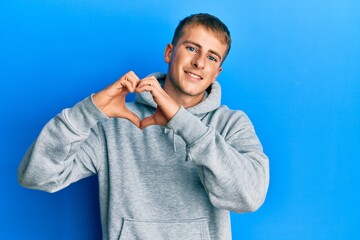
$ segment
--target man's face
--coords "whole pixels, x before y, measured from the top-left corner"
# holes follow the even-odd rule
[[[200,25],[189,25],[184,28],[182,37],[178,41],[175,46],[168,44],[165,50],[165,60],[169,65],[167,78],[165,84],[165,91],[179,103],[183,101],[194,105],[201,101],[205,91],[216,79],[222,69],[221,64],[228,46],[221,41],[221,37],[219,34],[207,29]]]

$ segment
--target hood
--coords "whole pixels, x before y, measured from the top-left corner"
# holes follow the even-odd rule
[[[200,116],[212,111],[220,107],[221,101],[221,89],[220,85],[216,80],[215,82],[211,84],[209,88],[207,90],[207,95],[206,95],[204,100],[198,104],[192,107],[187,109],[190,112],[195,115],[196,115]],[[141,93],[137,93],[136,96],[135,101],[142,104],[148,105],[154,108],[158,107],[156,103],[153,99],[152,95],[148,92],[143,92]],[[162,73],[155,73],[150,75],[150,76],[154,76],[159,82],[162,87],[164,86],[165,78],[166,78],[166,74]]]

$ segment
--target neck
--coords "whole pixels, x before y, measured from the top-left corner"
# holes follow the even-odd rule
[[[175,89],[175,87],[171,84],[168,83],[169,80],[167,78],[164,85],[164,89],[167,94],[179,105],[185,108],[189,108],[194,106],[200,103],[203,99],[205,95],[205,92],[195,95],[190,95],[183,92],[179,89]]]

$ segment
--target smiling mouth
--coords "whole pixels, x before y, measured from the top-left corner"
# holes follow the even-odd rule
[[[202,77],[198,75],[191,72],[189,72],[185,71],[186,74],[192,78],[199,80],[203,79],[202,78]]]

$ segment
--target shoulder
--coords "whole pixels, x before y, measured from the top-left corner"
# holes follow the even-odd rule
[[[224,136],[232,135],[237,132],[242,132],[254,129],[253,128],[253,125],[248,116],[244,111],[240,110],[234,110],[225,105],[223,105],[218,108],[212,112],[206,117],[206,121],[208,121],[208,124],[212,126]]]
[[[214,111],[212,113],[214,116],[215,117],[221,118],[227,121],[249,121],[248,115],[242,110],[235,110],[231,109],[226,105],[222,105]]]

